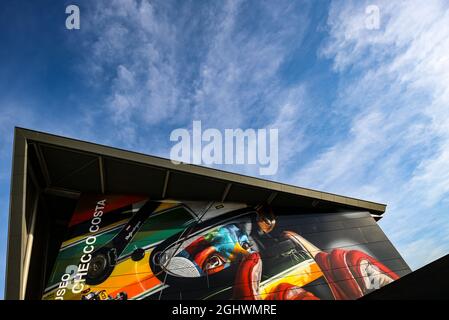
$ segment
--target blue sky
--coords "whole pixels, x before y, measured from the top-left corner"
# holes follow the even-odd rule
[[[194,1],[6,1],[0,2],[0,212],[3,223],[0,227],[0,275],[4,275],[13,127],[20,126],[156,155],[168,157],[172,143],[168,138],[173,129],[192,126],[192,120],[201,120],[204,127],[223,128],[279,128],[280,147],[279,154],[280,168],[273,180],[380,202],[388,204],[387,214],[379,223],[413,270],[449,252],[449,77],[449,4],[446,0],[417,1]],[[71,3],[79,5],[81,12],[81,30],[65,29],[65,7]],[[379,6],[381,19],[379,30],[367,30],[365,7],[371,4]],[[227,166],[219,168],[251,175],[259,174],[253,166]]]

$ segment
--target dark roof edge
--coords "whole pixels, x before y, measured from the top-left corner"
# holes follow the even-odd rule
[[[266,189],[327,201],[357,208],[364,209],[376,214],[380,215],[384,213],[386,209],[386,204],[383,204],[335,194],[286,184],[249,176],[201,166],[189,164],[176,164],[168,159],[136,152],[75,139],[15,126],[16,134],[19,133],[26,138],[24,139],[73,149],[90,153],[124,159],[152,166],[161,167],[165,169],[205,176],[212,178],[229,182],[233,182]]]

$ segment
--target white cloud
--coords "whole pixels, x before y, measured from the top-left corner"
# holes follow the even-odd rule
[[[244,29],[241,24],[245,22],[243,15],[249,12],[242,12],[241,1],[228,1],[216,26],[212,26],[213,34],[208,41],[208,50],[205,58],[200,65],[200,77],[196,82],[194,101],[195,118],[205,119],[214,126],[227,128],[238,127],[246,123],[258,113],[263,112],[263,103],[272,98],[270,92],[271,90],[279,94],[281,89],[279,81],[278,69],[289,50],[286,40],[293,36],[290,29],[284,29],[286,23],[273,17],[275,13],[269,10],[274,8],[264,8],[263,15],[275,20],[270,28],[256,29]],[[305,28],[296,30],[296,40],[300,42]],[[267,102],[272,107],[272,100]]]
[[[339,96],[333,107],[333,113],[338,117],[350,119],[350,128],[342,139],[297,173],[296,182],[331,191],[385,202],[389,204],[389,212],[381,223],[413,266],[418,266],[449,251],[449,245],[434,238],[430,225],[437,229],[449,227],[449,217],[437,217],[437,226],[431,219],[439,214],[449,194],[449,97],[447,85],[449,81],[449,12],[447,1],[376,1],[381,13],[381,30],[365,30],[365,6],[372,3],[356,1],[333,3],[328,17],[329,41],[322,47],[321,57],[332,59],[334,70],[344,77],[339,86]],[[420,237],[419,244],[415,237]],[[420,257],[427,254],[427,259]],[[422,250],[419,254],[414,250]]]
[[[104,114],[119,129],[112,134],[118,142],[132,149],[142,151],[157,143],[163,156],[169,156],[169,130],[179,127],[190,127],[193,120],[201,120],[204,127],[223,128],[262,128],[275,125],[290,143],[281,143],[285,147],[279,151],[287,159],[293,154],[292,143],[298,140],[301,135],[295,124],[300,115],[299,106],[305,103],[300,100],[306,96],[301,85],[285,85],[279,69],[294,48],[302,42],[309,24],[308,11],[310,7],[285,1],[277,3],[262,2],[252,7],[241,1],[227,1],[221,4],[211,3],[199,6],[194,3],[176,3],[127,0],[129,1],[113,1],[105,7],[104,2],[96,3],[90,11],[95,25],[87,26],[84,45],[89,57],[86,66],[94,85],[103,84],[107,93],[101,113],[93,109],[94,118]],[[255,171],[246,167],[225,167],[230,170],[249,173]],[[290,109],[289,119],[279,119]],[[285,111],[278,116],[279,108]],[[154,131],[160,134],[154,137]]]
[[[441,245],[441,241],[445,239],[438,239],[426,237],[422,239],[416,239],[405,244],[403,248],[404,255],[404,259],[411,262],[411,267],[415,269],[420,267],[433,261],[447,254],[447,248]]]
[[[87,68],[91,77],[97,82],[110,86],[109,95],[105,102],[105,109],[110,115],[115,124],[124,128],[123,132],[134,132],[142,122],[150,125],[175,118],[182,113],[178,111],[182,105],[178,81],[179,77],[175,52],[176,42],[176,33],[166,16],[166,9],[161,5],[156,13],[154,6],[148,1],[129,1],[111,1],[107,6],[103,3],[97,3],[91,8],[92,16],[87,20],[92,21],[92,25],[86,28],[90,34],[85,38],[92,39],[84,44],[88,54]]]

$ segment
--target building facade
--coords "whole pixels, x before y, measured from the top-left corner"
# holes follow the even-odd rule
[[[411,270],[377,224],[385,210],[385,205],[186,164],[175,165],[169,160],[34,131],[18,128],[15,133],[5,295],[7,299],[86,300],[119,299],[238,299],[283,300],[357,299],[392,282]]]

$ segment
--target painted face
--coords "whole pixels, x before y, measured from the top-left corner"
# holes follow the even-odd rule
[[[195,264],[202,274],[213,274],[221,271],[229,266],[237,258],[250,253],[255,252],[253,246],[252,242],[249,236],[234,224],[231,224],[219,227],[198,238],[183,250],[179,255],[187,258]]]

